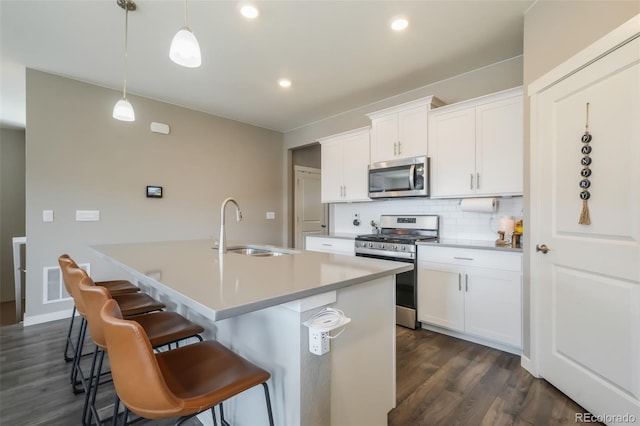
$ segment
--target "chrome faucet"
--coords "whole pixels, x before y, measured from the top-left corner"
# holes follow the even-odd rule
[[[225,227],[225,208],[228,203],[233,203],[236,208],[236,221],[238,222],[242,220],[242,214],[238,204],[233,198],[229,197],[222,202],[220,216],[221,214],[221,220],[219,240],[219,246],[218,244],[219,253],[222,254],[227,252],[226,242]]]

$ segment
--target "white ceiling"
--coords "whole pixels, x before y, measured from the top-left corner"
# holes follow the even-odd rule
[[[136,0],[138,10],[129,14],[129,93],[156,99],[244,122],[284,132],[363,105],[522,54],[524,13],[536,0],[350,1],[255,1],[262,14],[256,21],[248,21],[239,14],[237,1],[189,1],[189,24],[202,48],[203,66],[194,70],[173,64],[168,57],[170,41],[175,33],[184,23],[184,2],[176,0]],[[113,0],[57,1],[1,0],[0,5],[2,78],[0,120],[4,126],[25,126],[24,66],[120,90],[123,75],[124,12]],[[409,27],[403,34],[389,30],[390,19],[402,14],[409,19]],[[276,83],[281,76],[293,80],[292,88],[283,91]]]

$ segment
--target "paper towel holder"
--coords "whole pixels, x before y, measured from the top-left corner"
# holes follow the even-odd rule
[[[498,201],[496,197],[485,197],[483,198],[465,198],[461,199],[459,204],[463,212],[486,213],[493,215],[497,212],[498,208]]]

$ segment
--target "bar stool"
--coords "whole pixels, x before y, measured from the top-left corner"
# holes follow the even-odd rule
[[[132,283],[126,280],[110,280],[108,281],[102,281],[96,282],[96,285],[105,287],[113,295],[117,295],[137,292],[141,290]],[[70,345],[75,351],[71,338],[76,311],[75,303],[74,305],[69,324],[66,341],[64,352],[64,360],[67,362],[73,361],[74,357],[68,355]],[[67,254],[64,254],[59,257],[59,264],[62,270],[61,259],[70,260],[76,265],[75,261]],[[71,295],[71,291],[65,280],[64,284],[68,294]]]
[[[73,392],[77,394],[83,391],[87,391],[84,378],[79,367],[87,327],[86,318],[86,309],[79,296],[79,282],[86,275],[86,271],[78,267],[72,259],[60,257],[59,260],[61,267],[63,279],[70,290],[77,311],[82,318],[79,332],[74,352],[74,357],[71,370],[70,377]],[[123,303],[123,315],[128,316],[161,310],[166,306],[164,304],[143,293],[134,293],[132,294],[124,294],[114,297],[117,303]],[[78,384],[83,384],[82,388],[77,387]],[[78,382],[78,373],[81,376]]]
[[[84,424],[91,424],[92,418],[96,418],[96,424],[102,423],[95,407],[95,402],[101,375],[105,352],[107,348],[100,317],[100,311],[107,301],[112,299],[106,289],[95,285],[91,278],[85,274],[79,284],[79,293],[85,307],[89,330],[96,346],[90,371],[88,385],[89,392],[86,393],[82,418]],[[194,337],[202,341],[200,334],[204,331],[202,327],[190,321],[177,313],[164,311],[129,317],[141,325],[149,338],[151,346],[156,348],[172,344],[182,340]]]
[[[271,374],[255,365],[215,341],[204,341],[164,352],[154,353],[150,341],[143,328],[137,322],[124,319],[116,303],[109,299],[102,309],[100,315],[102,320],[112,374],[117,396],[114,414],[115,420],[120,400],[125,404],[124,421],[126,425],[129,410],[144,418],[155,419],[178,418],[176,425],[210,408],[215,422],[215,406],[232,397],[261,383],[264,388],[269,424],[274,425],[267,381]],[[220,409],[222,424],[227,424]]]

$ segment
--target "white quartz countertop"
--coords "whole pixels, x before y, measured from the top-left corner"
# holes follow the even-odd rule
[[[425,241],[415,243],[418,245],[465,248],[492,250],[501,251],[522,252],[522,248],[514,248],[510,246],[496,246],[495,241],[463,239],[445,239],[441,238],[437,241]]]
[[[413,264],[300,250],[293,254],[269,257],[255,257],[233,253],[219,255],[211,239],[157,242],[98,245],[92,247],[108,261],[124,269],[146,284],[160,288],[174,298],[213,320],[219,320],[296,300],[413,269]]]

